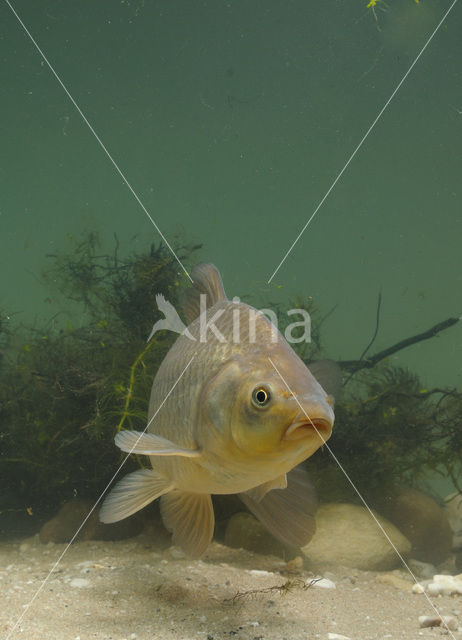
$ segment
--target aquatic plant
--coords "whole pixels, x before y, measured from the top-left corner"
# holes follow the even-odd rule
[[[43,276],[67,299],[73,302],[83,315],[81,326],[74,327],[69,321],[63,328],[56,324],[56,319],[41,326],[13,328],[11,322],[1,322],[0,343],[0,481],[3,490],[0,499],[0,513],[3,526],[19,517],[21,531],[26,529],[28,519],[40,522],[72,496],[96,497],[110,478],[122,456],[113,443],[115,431],[122,428],[144,429],[149,393],[156,370],[175,338],[170,332],[161,332],[146,344],[152,324],[162,315],[156,310],[155,295],[162,294],[174,304],[179,300],[179,266],[164,245],[151,246],[148,251],[121,259],[117,248],[110,256],[102,252],[99,239],[92,233],[74,241],[72,250],[50,256],[51,264]],[[176,250],[182,259],[188,259],[197,247],[177,244]],[[136,465],[136,461],[128,460],[127,469]]]
[[[0,496],[1,530],[33,531],[66,501],[75,496],[97,499],[124,457],[112,441],[117,429],[145,429],[149,395],[155,372],[177,335],[171,332],[158,332],[147,344],[146,339],[159,316],[154,295],[162,294],[177,307],[181,293],[181,276],[177,262],[163,245],[151,246],[147,251],[121,258],[117,241],[113,253],[104,252],[96,235],[91,234],[75,240],[70,250],[49,257],[50,263],[43,276],[81,318],[79,327],[67,322],[60,326],[59,317],[31,327],[18,325],[6,313],[0,314],[0,482],[3,490]],[[422,486],[429,471],[446,475],[461,491],[462,463],[462,394],[452,389],[425,389],[415,374],[390,365],[385,357],[456,323],[459,319],[451,319],[366,359],[366,350],[357,361],[340,362],[350,381],[336,407],[336,424],[329,445],[365,498],[377,507],[401,485]],[[356,494],[325,447],[306,462],[322,500],[357,500]],[[312,320],[312,343],[298,345],[301,357],[308,362],[323,355],[322,324],[332,311],[323,317],[310,300],[299,298],[292,306],[308,310]],[[181,259],[190,264],[198,247],[177,242],[175,248]],[[146,461],[131,455],[124,468],[127,473]],[[228,501],[216,521],[224,520],[234,502]],[[279,309],[280,327],[284,331],[287,315]]]
[[[462,393],[447,389],[426,389],[415,374],[405,369],[389,365],[385,362],[377,366],[366,374],[360,374],[354,386],[336,407],[336,425],[329,445],[342,464],[353,482],[368,502],[378,508],[393,497],[394,493],[403,485],[423,488],[432,493],[431,486],[427,486],[426,479],[430,474],[439,474],[451,480],[457,489],[461,491],[462,465]],[[319,451],[311,458],[309,467],[315,478],[315,483],[322,499],[357,501],[358,497],[333,458],[327,451]]]

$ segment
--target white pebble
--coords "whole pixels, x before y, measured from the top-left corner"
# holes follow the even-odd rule
[[[430,595],[451,595],[458,594],[462,595],[462,580],[459,576],[443,575],[435,575],[433,578],[433,582],[430,582],[427,587],[427,590]]]
[[[417,583],[415,584],[414,584],[412,588],[412,592],[416,594],[420,594],[424,593],[425,589],[424,588],[421,584]]]
[[[251,570],[248,572],[252,575],[265,576],[269,576],[273,575],[273,573],[263,570]]]
[[[69,585],[72,587],[82,588],[86,587],[90,585],[90,581],[86,579],[82,578],[74,578],[74,579],[70,581]]]
[[[316,579],[318,580],[312,582],[312,586],[316,588],[331,589],[335,589],[336,587],[335,583],[332,581],[326,578],[322,578],[320,579]]]
[[[328,640],[351,640],[349,637],[335,633],[328,633]]]

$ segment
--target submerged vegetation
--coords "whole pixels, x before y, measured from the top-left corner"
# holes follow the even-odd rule
[[[147,343],[153,323],[160,317],[154,297],[160,293],[177,307],[181,292],[179,266],[168,250],[161,245],[123,259],[119,257],[117,248],[110,256],[102,252],[97,236],[89,235],[76,242],[70,252],[54,255],[44,277],[79,314],[80,326],[61,327],[53,321],[43,326],[13,327],[6,316],[0,316],[0,481],[3,489],[0,500],[1,529],[26,529],[28,520],[35,527],[73,496],[97,499],[125,456],[113,444],[114,433],[122,428],[144,430],[152,377],[176,337],[172,332],[159,332]],[[336,407],[336,425],[329,446],[365,498],[376,506],[403,483],[420,487],[429,470],[450,477],[459,491],[462,474],[462,394],[452,390],[423,388],[416,375],[382,361],[366,374],[359,370]],[[325,446],[308,463],[321,499],[355,499],[355,493]],[[322,349],[320,329],[324,320],[310,302],[305,307],[311,313],[313,342],[299,354],[306,359],[318,358]],[[176,252],[187,264],[196,261],[195,252],[199,247],[176,244]],[[126,472],[143,463],[132,456],[126,463]]]
[[[453,390],[424,388],[416,375],[404,369],[390,366],[385,362],[366,374],[359,374],[356,383],[336,407],[336,425],[329,445],[355,485],[367,502],[380,509],[402,485],[420,487],[433,494],[431,486],[426,486],[426,478],[438,474],[450,479],[458,490],[462,491],[462,394]],[[315,483],[323,500],[339,500],[358,501],[358,496],[330,454],[321,450],[310,459],[310,467],[317,479]]]
[[[117,249],[112,255],[102,254],[98,238],[92,233],[76,242],[70,252],[51,256],[52,263],[43,276],[67,301],[72,303],[84,319],[79,327],[53,325],[14,328],[4,319],[0,328],[0,481],[3,490],[0,496],[1,522],[16,521],[19,514],[26,516],[21,528],[27,527],[27,519],[43,520],[70,497],[97,497],[123,458],[113,442],[115,431],[123,428],[144,430],[148,400],[154,374],[176,336],[168,332],[160,332],[147,344],[146,339],[155,321],[161,317],[155,302],[155,294],[162,294],[174,304],[179,301],[179,264],[162,245],[124,259],[119,258]],[[180,258],[187,260],[198,247],[175,246]],[[136,461],[127,460],[127,470],[136,465]]]

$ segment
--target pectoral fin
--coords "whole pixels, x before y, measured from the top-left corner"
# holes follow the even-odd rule
[[[242,493],[238,495],[249,509],[271,533],[275,537],[287,545],[299,548],[307,544],[314,534],[316,529],[316,525],[314,516],[317,508],[317,500],[315,492],[307,473],[303,468],[298,467],[287,473],[287,489],[274,489],[268,492],[261,500],[257,501],[247,493]]]
[[[168,480],[153,470],[148,469],[144,469],[129,474],[119,482],[115,486],[105,500],[99,513],[100,520],[105,523],[110,523],[118,521],[131,515],[162,495],[174,488],[174,485]]]
[[[115,444],[124,452],[149,455],[156,455],[169,456],[173,455],[187,457],[197,457],[201,455],[200,450],[187,449],[180,447],[169,440],[157,435],[135,431],[124,430],[118,433],[115,437]]]
[[[210,494],[196,494],[175,490],[161,497],[161,515],[166,528],[173,533],[173,543],[182,547],[185,552],[192,557],[198,557],[203,554],[212,540],[214,528],[214,514]]]
[[[287,487],[287,477],[285,473],[283,476],[278,477],[251,489],[245,492],[250,498],[256,502],[260,502],[265,495],[272,489],[283,489]]]

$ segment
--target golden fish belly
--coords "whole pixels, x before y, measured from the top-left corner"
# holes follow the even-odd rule
[[[218,460],[214,457],[205,455],[199,460],[173,456],[169,457],[151,456],[151,463],[153,468],[173,482],[178,489],[189,492],[204,494],[228,494],[241,493],[288,473],[291,469],[308,457],[307,453],[300,449],[296,451],[288,452],[288,455],[266,460],[246,459],[228,461]]]

